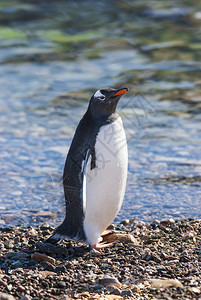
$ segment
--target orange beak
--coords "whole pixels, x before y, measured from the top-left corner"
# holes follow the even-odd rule
[[[128,93],[128,88],[123,88],[119,90],[112,95],[112,97],[113,97],[125,94],[127,91]]]

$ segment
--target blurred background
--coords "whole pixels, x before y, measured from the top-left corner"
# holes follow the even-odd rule
[[[127,188],[123,206],[115,221],[132,218],[145,221],[166,219],[172,217],[176,219],[201,217],[201,91],[201,2],[196,0],[156,0],[92,1],[10,0],[0,2],[0,226],[39,224],[45,220],[54,225],[60,222],[64,215],[64,204],[62,187],[60,181],[62,175],[65,158],[75,129],[87,107],[88,102],[93,92],[106,86],[117,87],[130,86],[130,94],[123,97],[119,105],[119,111],[122,116],[128,137],[129,151],[129,171]]]

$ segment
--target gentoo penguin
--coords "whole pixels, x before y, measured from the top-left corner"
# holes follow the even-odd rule
[[[123,201],[126,185],[128,161],[127,142],[121,118],[116,111],[117,104],[120,99],[128,90],[127,88],[116,89],[110,88],[104,88],[96,92],[91,98],[86,112],[78,125],[66,159],[63,175],[63,184],[66,206],[66,215],[62,224],[56,228],[52,236],[45,242],[57,242],[63,239],[67,239],[85,242],[95,249],[103,248],[109,245],[101,244],[101,233],[111,224],[121,207]]]

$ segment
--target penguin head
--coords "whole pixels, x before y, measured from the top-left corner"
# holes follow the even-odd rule
[[[113,113],[115,113],[118,102],[122,96],[123,95],[127,92],[128,92],[128,88],[115,89],[113,88],[104,88],[100,90],[99,90],[95,93],[93,95],[90,100],[89,104],[89,108],[88,108],[93,115],[97,118],[104,116],[108,116],[112,114]]]

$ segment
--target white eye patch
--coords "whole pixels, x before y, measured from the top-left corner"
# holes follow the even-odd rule
[[[99,89],[94,95],[95,98],[99,98],[100,100],[104,100],[105,99],[105,95],[103,95],[100,91]]]

